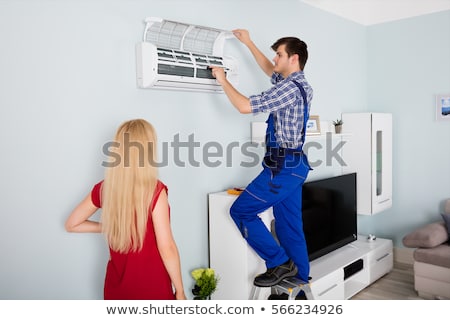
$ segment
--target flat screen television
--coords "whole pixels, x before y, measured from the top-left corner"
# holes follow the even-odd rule
[[[356,240],[357,239],[356,186],[356,173],[342,175],[324,179],[306,182],[303,186],[303,195],[302,199],[303,203],[303,227],[308,248],[308,254],[311,261]]]

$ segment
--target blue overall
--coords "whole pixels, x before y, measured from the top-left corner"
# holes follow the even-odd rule
[[[310,269],[306,242],[303,231],[302,212],[302,187],[311,168],[308,163],[307,157],[302,153],[302,146],[297,149],[291,149],[281,148],[276,141],[273,116],[271,113],[267,121],[266,144],[266,152],[263,164],[263,171],[252,181],[235,201],[231,207],[230,214],[235,223],[248,243],[265,262],[267,268],[273,268],[286,262],[290,257],[298,268],[298,277],[307,283]],[[258,215],[272,206],[275,222],[275,231],[280,244],[275,239]],[[302,142],[304,142],[307,121],[309,117],[308,112],[308,105],[304,88],[298,82],[293,82],[299,87],[304,103],[304,117]]]

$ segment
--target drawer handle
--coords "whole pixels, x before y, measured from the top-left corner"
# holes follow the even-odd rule
[[[377,262],[382,260],[388,256],[389,256],[389,253],[387,253],[385,254],[379,258],[377,258]]]
[[[319,292],[319,296],[321,296],[325,294],[334,288],[337,287],[337,284],[335,284],[333,285],[327,289],[320,293]]]

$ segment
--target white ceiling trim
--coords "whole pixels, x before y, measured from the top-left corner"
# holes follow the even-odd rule
[[[307,4],[332,13],[363,25],[371,25],[413,17],[443,11],[450,10],[450,0],[299,0]]]

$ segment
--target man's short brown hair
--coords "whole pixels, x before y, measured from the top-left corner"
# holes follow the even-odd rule
[[[289,57],[296,53],[299,57],[299,61],[300,69],[303,70],[308,58],[308,53],[307,46],[305,42],[295,37],[284,37],[277,40],[271,47],[275,52],[280,45],[285,45],[285,49]]]

